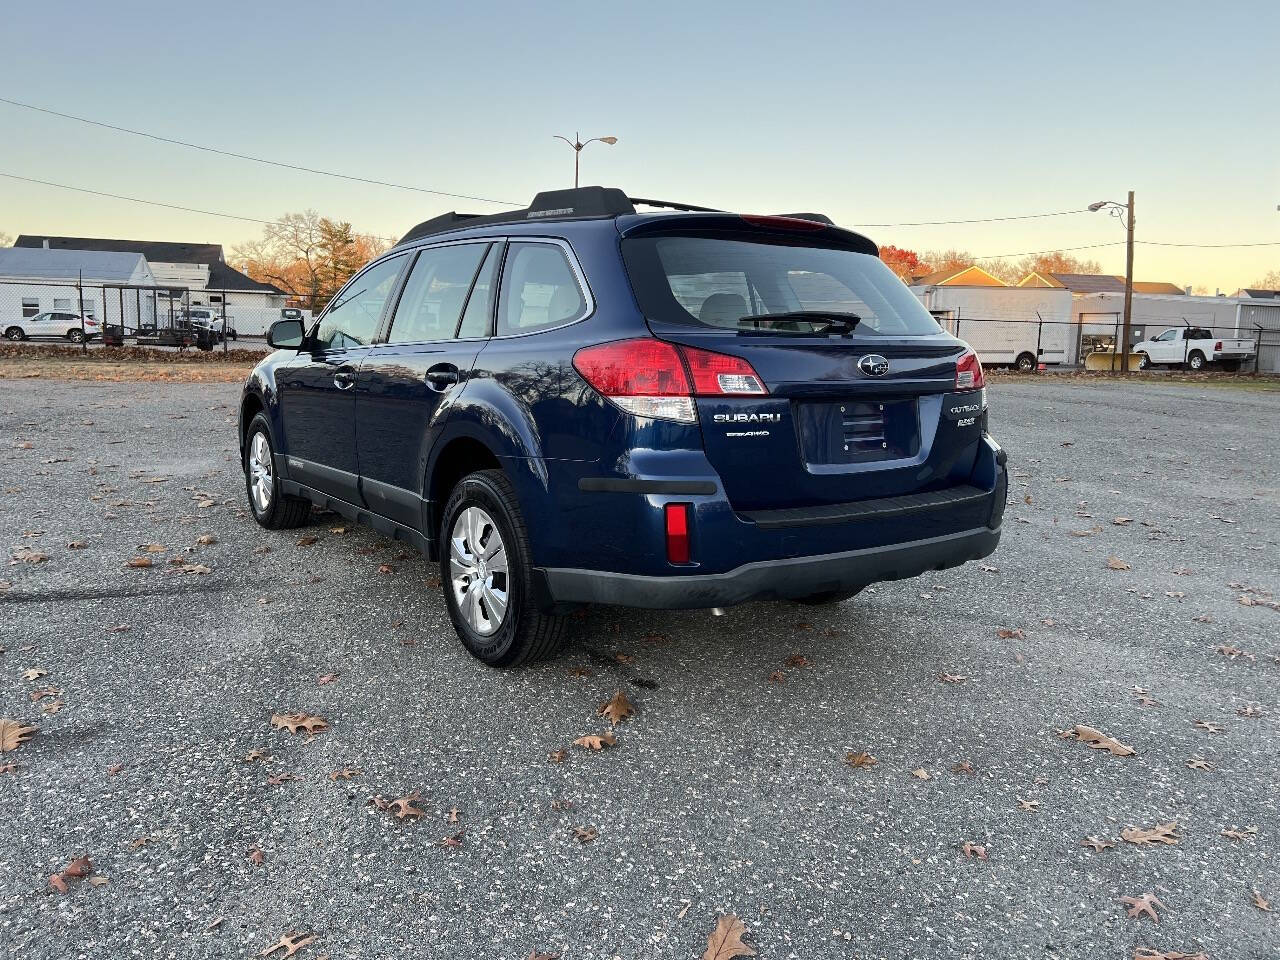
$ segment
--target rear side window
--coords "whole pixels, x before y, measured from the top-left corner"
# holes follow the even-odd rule
[[[545,243],[515,242],[509,246],[502,277],[497,334],[502,335],[519,334],[576,320],[584,314],[586,305],[582,290],[563,250],[556,244]]]
[[[488,333],[495,294],[494,285],[501,256],[502,244],[494,244],[490,248],[478,275],[467,303],[457,334],[460,339],[484,338]]]
[[[469,243],[423,250],[415,262],[397,306],[388,339],[391,344],[453,339],[470,289],[489,245],[481,243]]]
[[[637,300],[647,318],[658,322],[737,330],[742,318],[803,311],[855,314],[860,318],[855,332],[860,335],[933,335],[939,327],[923,305],[876,256],[841,249],[688,235],[628,238],[622,242],[623,255]],[[805,321],[796,322],[796,330],[806,330]]]

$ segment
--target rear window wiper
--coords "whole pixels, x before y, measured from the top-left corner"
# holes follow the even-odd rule
[[[862,318],[854,313],[834,311],[794,311],[788,312],[763,314],[741,317],[738,321],[738,332],[742,334],[760,333],[805,335],[838,333],[844,335],[850,334]],[[778,327],[777,324],[793,324],[797,322],[810,323],[815,329],[806,331]]]

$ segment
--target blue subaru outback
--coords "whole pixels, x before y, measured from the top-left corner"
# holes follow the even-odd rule
[[[491,666],[514,666],[552,653],[575,606],[598,603],[658,608],[709,608],[765,599],[835,603],[878,581],[899,579],[985,557],[997,547],[1006,499],[1006,454],[989,435],[983,371],[972,349],[946,332],[878,258],[875,243],[816,214],[756,216],[630,198],[615,188],[541,192],[527,209],[494,215],[447,214],[422,223],[352,278],[308,330],[296,318],[277,321],[268,335],[273,351],[253,372],[244,388],[239,430],[249,503],[258,523],[273,530],[303,524],[316,504],[413,544],[438,563],[448,613],[467,650]]]

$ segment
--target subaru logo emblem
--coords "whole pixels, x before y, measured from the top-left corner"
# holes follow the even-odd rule
[[[868,376],[877,377],[883,376],[888,372],[889,366],[888,360],[884,357],[879,355],[871,354],[862,357],[858,362],[858,366],[861,371]]]

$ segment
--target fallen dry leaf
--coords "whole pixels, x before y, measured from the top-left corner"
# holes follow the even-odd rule
[[[87,542],[79,540],[73,540],[68,542],[67,547],[68,549],[79,550],[86,549],[88,545]]]
[[[0,774],[16,773],[19,769],[17,763],[9,762],[11,763],[0,764]]]
[[[1216,724],[1200,720],[1193,722],[1197,728],[1212,734],[1220,734],[1224,732],[1224,728]]]
[[[135,556],[128,561],[126,566],[132,568],[149,568],[153,566],[153,562],[151,558],[147,556]]]
[[[28,681],[33,681],[47,675],[48,671],[42,668],[30,668],[22,672],[23,678]]]
[[[1176,832],[1179,824],[1175,821],[1163,824],[1158,824],[1150,828],[1139,828],[1130,824],[1120,832],[1122,839],[1130,843],[1141,846],[1152,846],[1158,843],[1169,845],[1176,845],[1179,841]]]
[[[248,856],[249,861],[256,865],[262,865],[264,862],[264,853],[256,846],[249,849]]]
[[[1264,713],[1260,706],[1254,704],[1250,704],[1236,710],[1237,715],[1244,717],[1255,717],[1260,716]]]
[[[954,684],[962,683],[966,681],[968,677],[961,675],[954,675],[943,672],[937,675],[938,680],[945,683]]]
[[[1224,828],[1221,832],[1223,836],[1233,839],[1238,840],[1252,839],[1257,833],[1257,828],[1252,826],[1243,829],[1233,828]]]
[[[293,773],[283,772],[268,777],[268,784],[274,786],[281,785],[286,782],[302,779]]]
[[[101,875],[96,875],[88,877],[88,882],[91,886],[98,887],[105,885],[109,882],[109,878]]]
[[[448,811],[447,822],[454,823],[459,822],[461,811],[455,806]]]
[[[339,675],[336,671],[319,677],[317,681],[318,685],[326,685],[338,680]]]
[[[617,690],[611,699],[600,704],[597,710],[597,715],[605,717],[611,725],[615,726],[623,720],[634,714],[634,709],[623,691]]]
[[[966,841],[961,849],[967,859],[977,858],[984,861],[988,859],[985,846],[979,845]]]
[[[264,761],[269,759],[269,754],[264,750],[255,748],[248,753],[244,759],[245,762]]]
[[[296,733],[300,729],[310,734],[316,734],[328,728],[328,722],[322,717],[301,712],[287,714],[273,714],[271,720],[272,727],[279,729],[284,729],[291,733]]]
[[[878,760],[868,752],[864,751],[854,752],[851,751],[846,753],[845,763],[856,769],[863,768],[868,768],[877,764]]]
[[[1132,522],[1132,518],[1120,516],[1114,518],[1112,522],[1115,525],[1126,525]]]
[[[1252,901],[1255,907],[1266,912],[1271,912],[1271,908],[1269,902],[1258,890],[1254,889],[1252,892]]]
[[[8,752],[16,750],[38,731],[38,727],[24,725],[19,721],[6,718],[0,720],[0,751]]]
[[[968,775],[972,775],[975,773],[975,769],[970,761],[965,760],[954,764],[951,769],[953,773],[963,773]]]
[[[1155,922],[1159,924],[1159,917],[1156,911],[1157,907],[1162,910],[1167,908],[1151,893],[1147,893],[1139,897],[1121,897],[1119,901],[1128,906],[1127,917],[1136,918],[1146,915]]]
[[[1039,804],[1039,800],[1027,800],[1017,796],[1017,806],[1019,810],[1035,812],[1038,808]]]
[[[1208,956],[1202,952],[1188,953],[1177,951],[1160,951],[1147,947],[1135,947],[1134,960],[1209,960]]]
[[[786,674],[781,670],[776,669],[769,674],[768,680],[773,683],[783,683],[786,679]]]
[[[317,543],[319,538],[313,535],[308,535],[302,537],[297,540],[296,545],[300,547],[306,547],[311,546]]]
[[[197,538],[196,543],[204,546],[216,544],[218,541],[216,536],[212,534],[205,534]]]
[[[1134,749],[1106,735],[1094,728],[1083,725],[1077,725],[1069,732],[1068,736],[1073,736],[1093,749],[1106,750],[1110,753],[1117,756],[1131,756],[1137,754]]]
[[[809,667],[812,666],[812,662],[803,654],[793,654],[786,659],[785,664],[786,666],[793,669]]]
[[[599,836],[598,829],[593,826],[582,826],[573,828],[574,836],[580,843],[585,844],[592,842]]]
[[[313,934],[291,931],[281,936],[280,940],[264,949],[260,952],[259,957],[268,957],[280,950],[284,951],[279,957],[284,958],[290,957],[303,947],[312,943],[315,938]]]
[[[465,829],[442,838],[441,845],[445,847],[454,848],[461,847],[463,843],[463,837],[465,833]]]
[[[1187,768],[1208,772],[1214,770],[1214,766],[1203,759],[1196,756],[1185,761]]]
[[[590,677],[592,674],[588,668],[579,666],[573,668],[568,672],[568,676],[574,678],[581,678]]]
[[[1079,845],[1092,848],[1095,853],[1101,852],[1102,850],[1113,847],[1113,844],[1091,835],[1082,840]]]
[[[414,804],[421,799],[419,790],[412,793],[387,802],[379,795],[374,796],[371,801],[377,808],[391,813],[398,819],[419,819],[427,812]]]
[[[708,944],[702,960],[731,960],[736,957],[755,956],[756,952],[742,941],[742,936],[747,933],[747,928],[736,915],[729,914],[719,916],[716,928],[708,937]]]
[[[1131,569],[1130,564],[1119,558],[1112,556],[1107,559],[1105,565],[1107,569],[1118,571],[1127,571]]]
[[[573,744],[591,750],[599,750],[616,745],[616,739],[612,731],[599,735],[584,735],[577,738],[573,741]]]
[[[329,778],[335,782],[339,779],[348,780],[361,773],[361,769],[343,768],[331,772]]]
[[[395,568],[391,564],[383,563],[378,566],[377,570],[378,574],[389,575],[395,572]]]
[[[552,763],[562,763],[568,758],[568,751],[562,748],[548,753],[548,761]]]
[[[922,780],[926,780],[930,779],[930,774],[923,768],[918,768],[912,771],[912,776]]]

